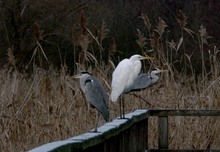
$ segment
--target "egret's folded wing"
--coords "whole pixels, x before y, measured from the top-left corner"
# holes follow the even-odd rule
[[[111,92],[111,99],[114,103],[115,102],[117,101],[119,96],[124,93],[125,89],[132,84],[131,83],[130,81],[129,83],[129,79],[132,74],[133,68],[134,68],[132,63],[127,59],[123,59],[118,65],[114,71],[112,75]]]

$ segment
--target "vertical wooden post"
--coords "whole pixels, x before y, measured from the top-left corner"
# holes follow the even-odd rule
[[[148,118],[146,118],[146,122],[145,126],[146,132],[145,139],[146,145],[145,149],[148,150],[149,146],[148,148],[149,145],[148,144],[148,128],[149,128],[148,124],[149,126],[148,122]]]
[[[159,149],[168,149],[168,117],[166,116],[159,116],[158,119],[158,133],[159,131],[158,139],[158,143]]]

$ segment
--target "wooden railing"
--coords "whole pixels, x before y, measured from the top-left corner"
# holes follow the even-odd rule
[[[62,141],[58,141],[52,142],[30,150],[30,152],[130,152],[159,151],[180,152],[185,151],[202,152],[209,151],[216,152],[220,150],[170,150],[168,140],[168,120],[169,116],[220,116],[220,110],[150,110],[142,109],[125,115],[126,119],[116,119],[111,122],[107,123],[102,126],[98,128],[98,133],[87,132],[81,135],[70,138]],[[148,118],[152,116],[158,116],[158,133],[159,131],[158,140],[158,149],[148,149]]]
[[[185,151],[189,152],[193,151],[194,152],[208,152],[212,151],[213,152],[217,151],[220,152],[220,148],[219,150],[212,150],[208,149],[202,150],[203,149],[197,150],[196,149],[190,150],[185,150],[187,149],[181,150],[171,150],[169,149],[168,136],[168,126],[169,128],[168,119],[169,117],[167,116],[220,116],[220,110],[150,110],[150,116],[157,116],[158,118],[158,130],[159,134],[158,139],[158,149],[154,149],[148,150],[153,152],[157,151],[176,152],[181,152]],[[220,145],[220,140],[219,143]]]

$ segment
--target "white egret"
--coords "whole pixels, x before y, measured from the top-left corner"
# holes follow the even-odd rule
[[[128,59],[123,59],[117,66],[112,75],[111,92],[111,100],[114,102],[116,102],[120,96],[124,93],[129,92],[130,87],[133,85],[134,81],[138,76],[140,72],[141,68],[141,62],[140,60],[148,59],[152,59],[151,57],[147,56],[142,56],[137,54],[132,56]],[[123,114],[121,114],[121,100],[119,100],[120,116],[122,118],[124,118],[124,102],[122,100],[122,112]]]

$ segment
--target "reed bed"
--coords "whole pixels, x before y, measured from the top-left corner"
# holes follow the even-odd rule
[[[58,71],[51,69],[47,71],[39,68],[35,69],[34,73],[30,76],[22,74],[12,68],[9,70],[1,69],[0,80],[1,85],[0,92],[0,129],[1,151],[25,151],[48,142],[65,139],[88,131],[94,127],[95,119],[95,110],[91,108],[85,99],[81,91],[77,80],[72,79],[70,75],[66,74],[64,70]],[[215,81],[207,80],[201,85],[197,84],[195,90],[192,83],[186,83],[190,80],[185,80],[185,84],[170,81],[169,77],[163,75],[158,83],[148,89],[141,92],[132,93],[124,96],[126,113],[133,111],[140,108],[159,109],[220,109],[220,95],[218,92],[220,88],[219,76]],[[220,148],[219,142],[220,140],[220,119],[217,117],[212,118],[206,117],[174,117],[169,120],[171,124],[169,134],[170,148]],[[106,68],[101,68],[93,71],[93,75],[99,79],[105,88],[108,95],[110,92],[109,86],[112,79],[105,74],[110,70]],[[151,118],[149,132],[150,136],[149,141],[151,148],[156,148],[157,144],[157,128],[155,127],[157,122],[155,118]],[[118,107],[118,103],[112,103],[109,99],[109,106],[111,119],[115,119],[119,115]],[[105,123],[102,118],[99,125]]]

